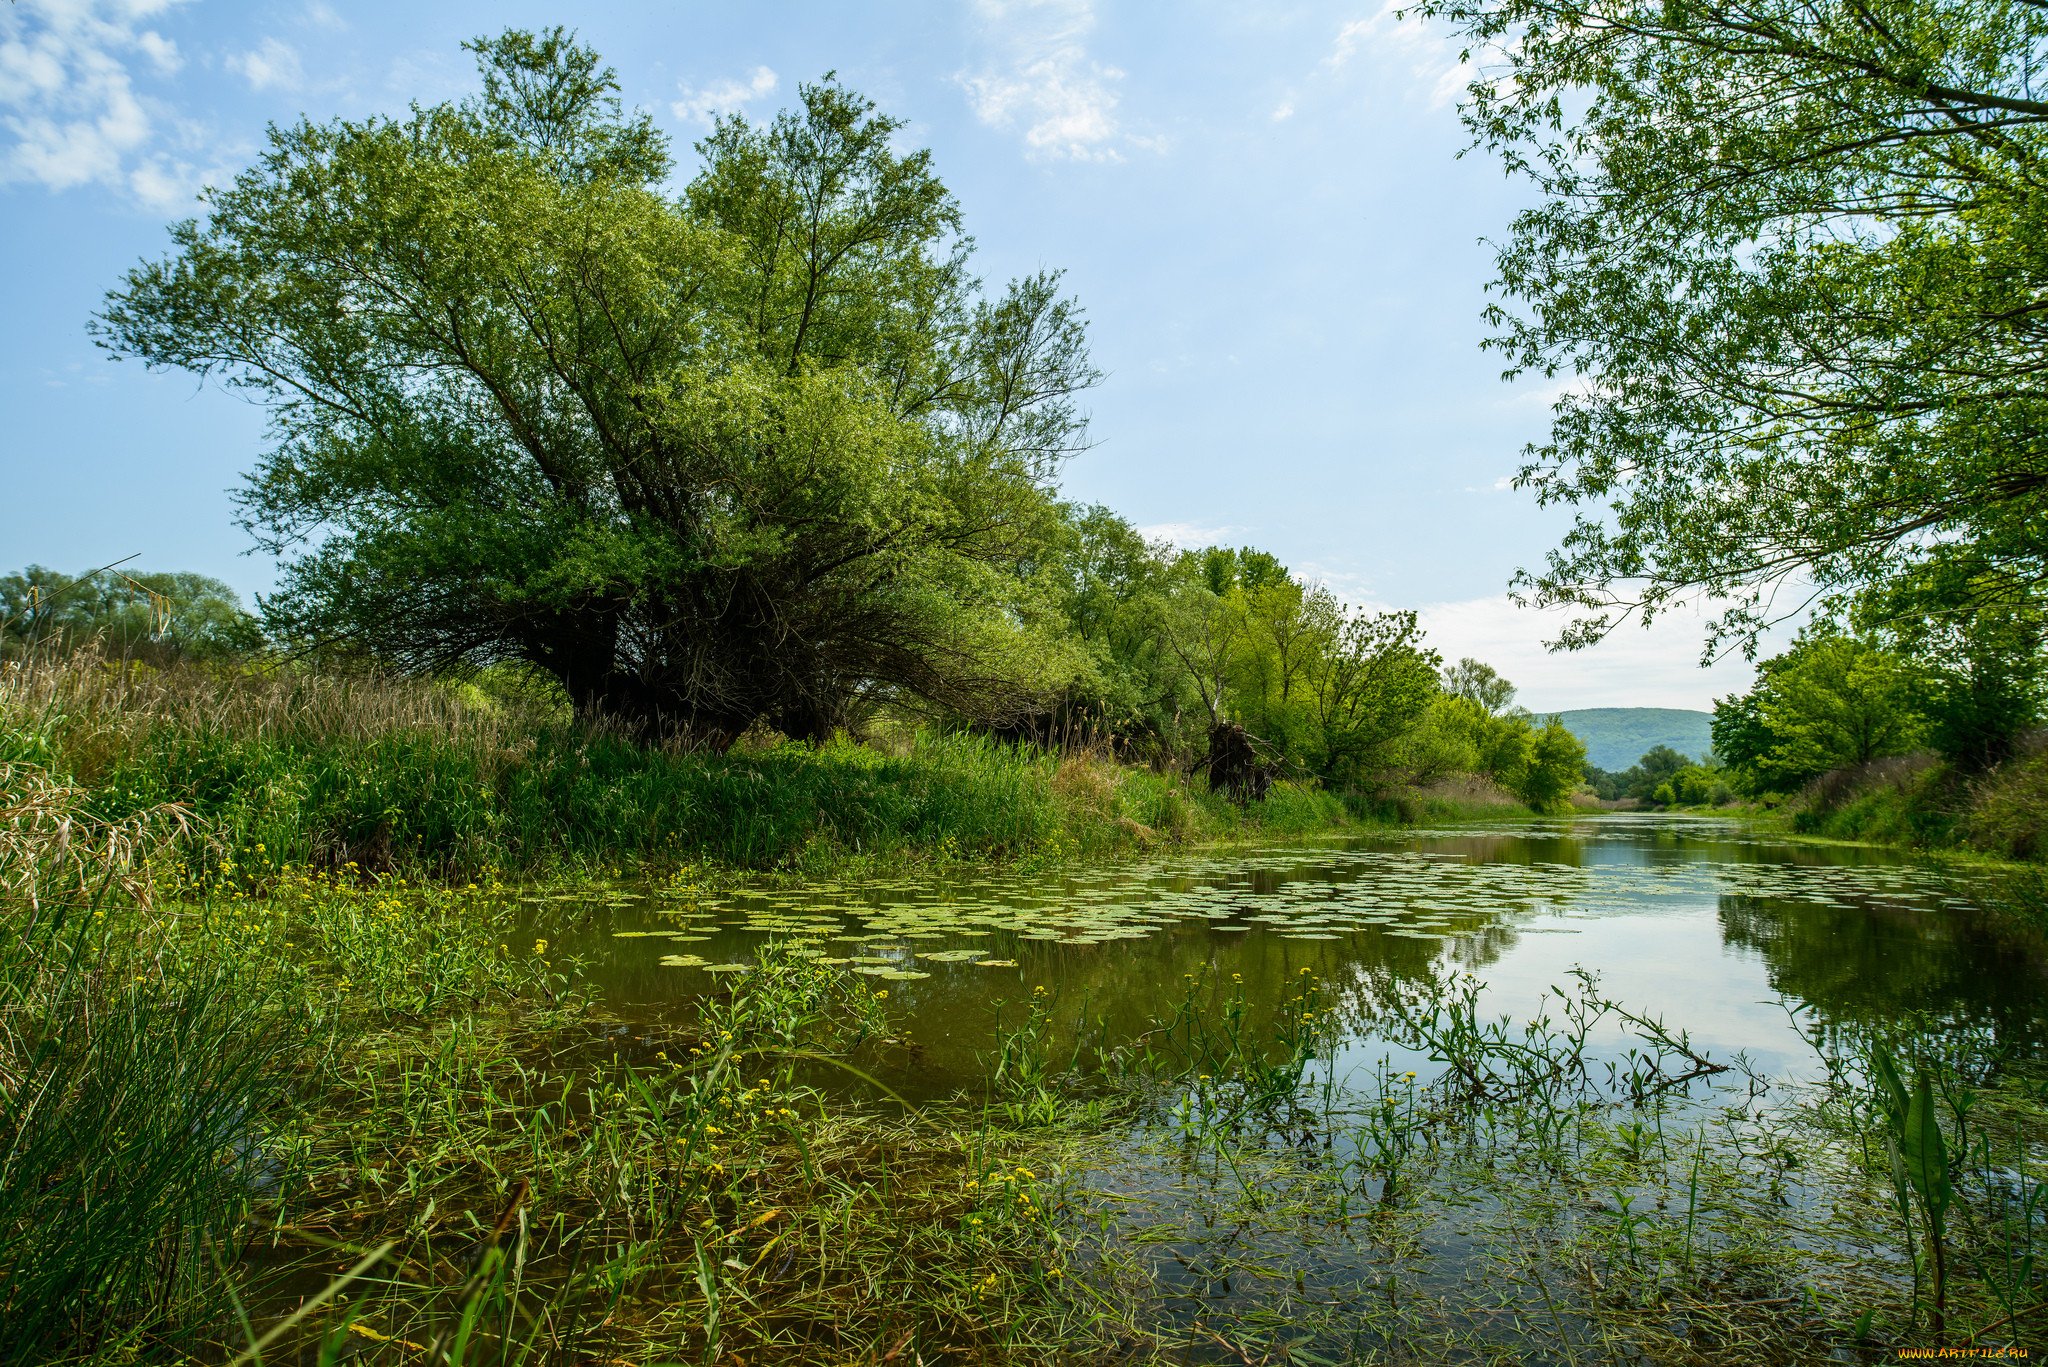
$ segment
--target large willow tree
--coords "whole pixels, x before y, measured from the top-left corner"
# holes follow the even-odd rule
[[[1622,617],[1702,593],[1723,603],[1722,629],[1741,641],[1800,598],[1779,592],[1789,582],[1846,597],[1948,564],[1968,566],[1975,593],[2009,598],[2039,591],[2048,573],[2048,7],[2019,0],[1424,0],[1418,9],[1459,29],[1482,68],[1464,107],[1470,129],[1542,194],[1501,245],[1494,340],[1513,372],[1569,378],[1547,441],[1534,447],[1520,479],[1544,501],[1581,505],[1581,517],[1543,570],[1524,577],[1538,600],[1585,610],[1568,641],[1592,640]]]
[[[1024,586],[1051,519],[1050,476],[1083,435],[1073,395],[1093,381],[1078,312],[1043,275],[989,298],[969,269],[959,210],[923,153],[895,150],[896,122],[827,78],[765,128],[730,117],[701,146],[703,168],[677,197],[666,142],[644,115],[622,111],[612,70],[559,31],[477,41],[482,93],[406,116],[275,129],[266,155],[173,232],[173,254],[131,271],[96,323],[103,344],[157,366],[183,367],[250,390],[269,412],[275,441],[240,495],[246,524],[286,561],[282,588],[264,607],[285,638],[354,650],[414,671],[522,660],[558,678],[580,711],[722,744],[760,718],[800,737],[827,734],[862,696],[910,694],[974,716],[997,717],[1063,680],[1064,651]]]

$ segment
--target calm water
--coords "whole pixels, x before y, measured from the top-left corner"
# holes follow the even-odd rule
[[[1609,1192],[1529,1178],[1528,1170],[1446,1167],[1426,1196],[1408,1195],[1392,1224],[1352,1203],[1376,1199],[1360,1124],[1406,1067],[1432,1077],[1427,1061],[1393,1056],[1371,1019],[1392,990],[1471,973],[1490,1012],[1525,1019],[1580,967],[1598,974],[1601,994],[1686,1032],[1697,1050],[1749,1064],[1728,1078],[1799,1079],[1819,1066],[1805,1032],[1907,1023],[2025,1056],[2048,1053],[2048,955],[2038,938],[1999,928],[1955,877],[1889,852],[1792,844],[1726,821],[1619,815],[1568,822],[1474,826],[1175,856],[1070,875],[850,882],[705,897],[664,890],[618,890],[599,910],[536,899],[536,926],[576,926],[551,933],[629,1026],[618,1037],[651,1051],[770,940],[888,989],[898,1035],[862,1048],[858,1064],[912,1100],[979,1088],[999,1019],[1018,1020],[1035,987],[1048,989],[1067,1045],[1114,1046],[1171,1015],[1192,990],[1207,1007],[1242,989],[1254,1030],[1309,977],[1339,1014],[1335,1052],[1311,1066],[1304,1093],[1364,1102],[1326,1116],[1322,1137],[1253,1128],[1250,1146],[1189,1143],[1172,1095],[1065,1174],[1081,1256],[1196,1363],[1258,1360],[1222,1340],[1285,1346],[1290,1361],[1439,1360],[1454,1342],[1470,1361],[1634,1360],[1627,1345],[1593,1351],[1605,1321],[1576,1274],[1585,1238],[1621,1238],[1600,1223],[1628,1185],[1644,1211],[1664,1209],[1694,1139],[1663,1140],[1693,1122],[1677,1114],[1655,1119],[1663,1178],[1642,1169]],[[1823,1188],[1787,1168],[1738,1168],[1753,1199],[1810,1215],[1826,1208]],[[1701,1148],[1710,1115],[1732,1120],[1755,1093],[1735,1083],[1700,1100]],[[827,1089],[862,1090],[847,1074],[821,1068],[811,1080]],[[1904,1265],[1878,1249],[1857,1255],[1902,1278]],[[1752,1131],[1721,1139],[1740,1163]],[[1592,1053],[1620,1053],[1620,1022]]]
[[[1191,973],[1221,993],[1237,974],[1255,1005],[1275,1003],[1306,969],[1352,1021],[1387,985],[1462,970],[1479,976],[1496,1011],[1527,1013],[1577,965],[1596,971],[1608,996],[1664,1019],[1716,1055],[1745,1051],[1760,1072],[1798,1072],[1810,1056],[1787,1005],[1826,1025],[1897,1020],[1917,1012],[1937,1029],[1970,1031],[2030,1054],[2048,1042],[2048,961],[2037,943],[1997,931],[1950,877],[1886,851],[1793,845],[1720,820],[1618,815],[1569,822],[1413,831],[1333,842],[1188,854],[1075,874],[842,883],[702,898],[623,891],[561,939],[621,1017],[650,1025],[687,1019],[693,1002],[772,937],[888,988],[907,1041],[881,1059],[886,1081],[909,1096],[941,1096],[975,1079],[995,1022],[1042,984],[1056,993],[1064,1016],[1085,1015],[1110,1043],[1141,1031],[1181,1001]],[[1385,1051],[1353,1037],[1339,1068],[1375,1064]]]

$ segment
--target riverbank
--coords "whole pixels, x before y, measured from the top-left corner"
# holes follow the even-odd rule
[[[657,872],[691,863],[812,875],[917,863],[1060,862],[1120,857],[1155,845],[1338,828],[1358,819],[1333,795],[1283,782],[1262,802],[1243,810],[1179,773],[1120,763],[1103,753],[1058,755],[972,736],[912,732],[872,746],[843,741],[816,748],[764,738],[720,754],[641,746],[602,729],[577,726],[541,702],[400,679],[194,668],[160,670],[81,655],[0,677],[0,762],[33,763],[86,789],[94,816],[116,821],[175,802],[207,830],[194,878],[258,889],[290,869],[346,870],[460,884],[493,875],[526,877],[638,867]]]
[[[1736,801],[1705,807],[1671,806],[1644,810],[1748,820],[1798,836],[1980,857],[2016,864],[2048,863],[2048,745],[2036,739],[2027,751],[1983,773],[1964,773],[1930,752],[1891,757],[1831,772],[1789,797]]]
[[[259,892],[293,870],[462,883],[491,879],[604,875],[630,868],[656,876],[689,866],[816,877],[952,864],[1044,867],[1133,856],[1157,848],[1527,812],[1508,795],[1479,780],[1343,798],[1311,784],[1279,781],[1262,801],[1239,807],[1184,770],[1121,762],[1105,750],[1057,753],[966,734],[901,729],[864,744],[844,739],[814,748],[763,735],[720,754],[640,745],[605,729],[577,725],[544,700],[416,680],[190,665],[162,670],[84,653],[0,672],[0,763],[30,763],[84,789],[93,816],[116,822],[175,803],[206,833],[184,850],[191,884]]]
[[[1794,831],[1934,850],[1961,850],[2018,863],[2048,863],[2048,745],[2037,740],[2029,750],[1984,773],[1966,774],[1928,754],[1895,757],[1830,774],[1787,803],[1787,815]]]

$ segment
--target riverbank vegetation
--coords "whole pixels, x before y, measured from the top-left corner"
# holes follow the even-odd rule
[[[1854,631],[1811,630],[1783,654],[1764,661],[1750,691],[1717,703],[1714,726],[1715,750],[1737,792],[1787,804],[1796,828],[1813,833],[1935,847],[1962,846],[2011,860],[2047,858],[2048,760],[2040,727],[2048,715],[2048,657],[2043,656],[2040,614],[1994,603],[1973,604],[1955,588],[1940,597],[1943,610],[1929,617],[1924,596],[1909,614],[1886,616],[1868,603]]]
[[[1577,511],[1571,531],[1522,585],[1535,603],[1579,610],[1562,642],[1580,647],[1685,603],[1717,608],[1706,649],[1757,648],[1771,627],[1810,617],[1802,638],[1764,666],[1755,690],[1721,705],[1713,746],[1734,792],[1793,799],[1806,828],[2035,857],[2042,851],[2040,726],[2048,573],[2048,485],[2038,440],[2038,305],[2048,281],[2048,238],[2038,231],[2047,104],[2037,96],[2044,16],[2029,6],[1618,4],[1597,16],[1542,0],[1428,0],[1418,10],[1456,31],[1475,72],[1461,109],[1469,132],[1540,197],[1499,241],[1490,341],[1513,374],[1561,381],[1548,436],[1527,446],[1518,485]]]
[[[191,878],[246,889],[270,888],[290,867],[463,883],[491,875],[698,866],[801,872],[917,861],[1034,861],[1057,864],[1254,831],[1277,835],[1342,825],[1349,817],[1338,798],[1300,783],[1281,783],[1249,811],[1177,772],[1120,762],[1100,748],[1052,751],[971,733],[916,730],[812,746],[772,736],[718,753],[645,744],[514,690],[494,695],[468,686],[247,664],[233,667],[151,666],[86,652],[15,666],[0,676],[0,762],[32,763],[82,787],[94,817],[120,822],[173,804],[206,824],[208,840],[184,848]]]

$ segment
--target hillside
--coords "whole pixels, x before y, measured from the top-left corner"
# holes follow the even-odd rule
[[[1711,750],[1711,714],[1701,711],[1665,708],[1593,708],[1558,713],[1567,728],[1586,744],[1588,763],[1605,770],[1625,770],[1634,764],[1647,750],[1664,744],[1696,760]]]

